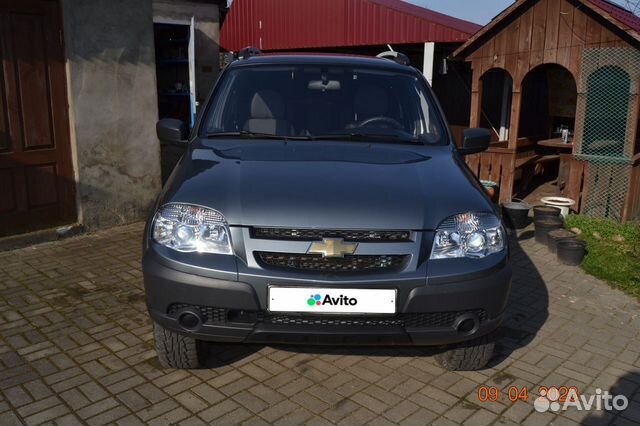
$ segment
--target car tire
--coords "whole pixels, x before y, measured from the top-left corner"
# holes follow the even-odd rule
[[[154,331],[155,345],[158,358],[162,366],[166,368],[187,369],[194,369],[203,368],[206,360],[206,343],[191,337],[185,336],[165,328],[158,323],[154,323]]]
[[[493,335],[487,335],[468,341],[449,346],[442,352],[434,356],[441,366],[450,371],[470,371],[482,369],[489,363],[494,353],[495,343]]]

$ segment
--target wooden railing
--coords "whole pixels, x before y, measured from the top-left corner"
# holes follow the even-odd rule
[[[492,144],[487,150],[481,153],[466,156],[465,160],[468,166],[477,177],[482,180],[489,180],[497,183],[499,190],[499,202],[509,202],[512,197],[516,154],[515,150],[508,148],[506,142],[497,142]]]
[[[469,155],[465,157],[465,161],[473,173],[481,180],[489,180],[494,182],[498,185],[499,191],[499,202],[506,202],[512,199],[515,163],[516,155],[516,150],[510,149],[506,141],[496,141],[494,140],[486,151],[478,154]],[[464,132],[469,126],[449,126],[457,146],[460,146],[463,140]]]
[[[489,149],[482,153],[465,156],[465,161],[473,173],[481,180],[488,180],[496,182],[499,188],[499,202],[504,203],[512,200],[515,182],[530,172],[521,166],[534,154],[535,144],[526,138],[518,138],[516,149],[508,148],[507,141],[497,142],[492,142]],[[576,201],[575,210],[581,211],[584,192],[584,182],[589,173],[589,166],[587,162],[571,159],[567,179],[563,195]],[[635,155],[633,159],[629,187],[622,214],[622,221],[640,221],[640,153]],[[449,126],[458,147],[462,143],[465,126]]]

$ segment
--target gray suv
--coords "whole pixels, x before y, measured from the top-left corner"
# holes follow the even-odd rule
[[[336,55],[289,54],[265,55],[252,51],[225,68],[190,134],[183,122],[167,119],[157,123],[158,136],[164,142],[189,144],[159,198],[145,230],[143,267],[148,309],[155,324],[156,349],[162,365],[178,368],[205,367],[207,346],[233,343],[361,345],[433,345],[442,347],[436,357],[447,369],[468,370],[483,368],[493,355],[492,335],[503,316],[511,281],[506,234],[496,209],[461,157],[487,149],[490,134],[482,129],[468,129],[460,148],[455,146],[438,103],[423,76],[397,56],[391,59]]]

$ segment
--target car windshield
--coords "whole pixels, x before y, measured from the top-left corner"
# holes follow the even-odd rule
[[[362,67],[297,65],[293,66],[264,66],[230,68],[225,75],[208,111],[201,129],[201,137],[218,137],[304,139],[327,139],[397,143],[411,143],[428,144],[441,143],[443,136],[442,125],[432,99],[422,78],[412,73]]]

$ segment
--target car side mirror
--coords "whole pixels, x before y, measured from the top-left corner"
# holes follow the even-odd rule
[[[177,144],[182,144],[187,142],[188,136],[188,125],[179,119],[166,118],[158,121],[156,125],[156,130],[158,139],[163,142]]]
[[[468,155],[478,153],[484,151],[489,147],[491,139],[491,134],[488,129],[480,128],[465,129],[462,146],[458,148],[458,152],[462,155]]]

